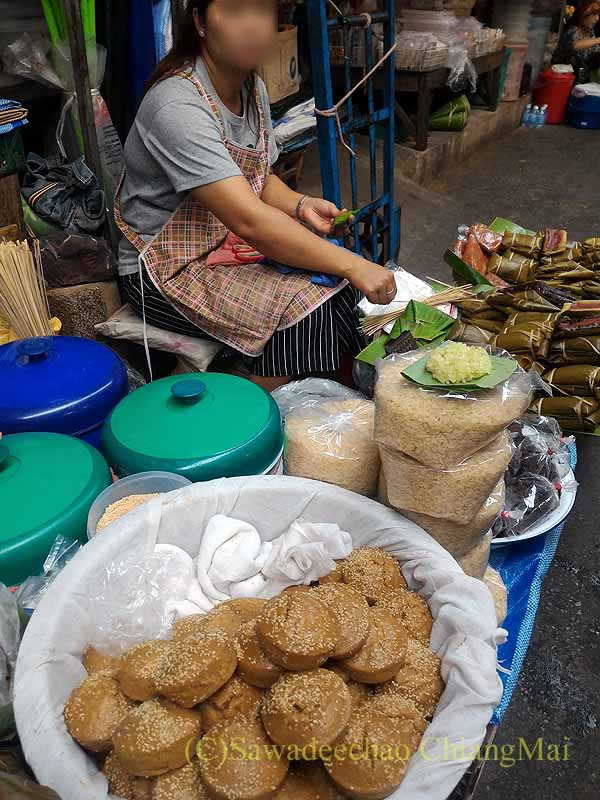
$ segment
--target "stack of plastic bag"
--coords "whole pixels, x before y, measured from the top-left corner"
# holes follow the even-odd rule
[[[368,497],[375,497],[380,469],[379,451],[373,437],[375,406],[359,394],[332,381],[309,379],[291,383],[272,393],[285,420],[284,473],[289,475],[323,481]]]
[[[513,446],[506,429],[529,406],[531,381],[528,374],[519,369],[493,389],[474,392],[425,389],[402,376],[403,370],[423,357],[422,351],[396,355],[379,362],[376,395],[375,439],[379,446],[382,464],[382,475],[379,486],[379,499],[422,527],[459,560],[465,559],[475,577],[482,578],[487,565],[491,537],[488,532],[503,509],[504,497],[503,475],[512,458]]]

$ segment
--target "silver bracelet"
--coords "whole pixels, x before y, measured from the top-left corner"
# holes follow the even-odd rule
[[[309,199],[309,195],[304,194],[300,199],[297,204],[295,212],[295,216],[298,221],[300,221],[300,213],[305,202]]]

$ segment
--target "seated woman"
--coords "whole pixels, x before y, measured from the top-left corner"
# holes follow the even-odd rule
[[[552,60],[552,64],[572,64],[578,82],[585,82],[589,80],[590,72],[600,67],[600,38],[595,36],[594,29],[600,19],[600,2],[583,2],[576,10],[561,38]]]
[[[355,355],[363,343],[357,329],[355,306],[361,292],[374,303],[388,304],[396,293],[392,272],[327,241],[323,236],[332,232],[334,219],[340,212],[333,203],[297,194],[270,172],[278,154],[271,124],[267,91],[255,71],[273,46],[277,28],[277,0],[189,0],[173,49],[155,70],[125,146],[125,176],[116,200],[115,215],[124,237],[120,247],[120,270],[125,295],[136,312],[142,314],[142,296],[147,322],[180,333],[212,337],[251,359],[251,379],[270,390],[296,376],[337,372],[345,355]],[[273,266],[252,264],[254,250],[270,260],[303,270],[284,275]],[[336,277],[328,285],[314,282],[311,272]]]

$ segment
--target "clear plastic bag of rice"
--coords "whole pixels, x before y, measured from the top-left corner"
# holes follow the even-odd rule
[[[327,400],[361,399],[362,397],[360,393],[333,380],[318,378],[307,378],[302,380],[292,381],[278,388],[272,392],[272,396],[277,404],[284,419],[295,410],[302,407],[316,406]]]
[[[288,475],[320,480],[369,497],[375,497],[380,466],[379,449],[373,439],[374,413],[374,402],[356,398],[328,400],[314,405],[300,406],[286,416],[285,427],[284,472]]]
[[[479,512],[506,469],[511,459],[512,447],[508,436],[504,431],[491,444],[454,466],[443,469],[436,469],[422,464],[397,451],[380,446],[381,461],[390,501],[395,508],[448,520],[464,526],[472,521]]]
[[[483,536],[479,542],[463,556],[456,560],[466,575],[483,580],[488,565],[491,547],[492,533],[490,532]]]
[[[379,362],[377,367],[375,439],[379,444],[402,452],[425,465],[443,469],[459,463],[490,443],[514,420],[520,417],[529,405],[532,385],[530,375],[519,368],[508,378],[493,389],[470,392],[425,389],[403,377],[402,371],[425,355],[422,350],[404,354],[395,354]]]
[[[395,509],[401,514],[422,528],[428,533],[456,558],[462,557],[481,540],[482,536],[489,531],[503,510],[505,498],[505,485],[503,477],[496,485],[481,508],[470,522],[462,524],[420,513],[399,509]],[[391,507],[387,493],[387,487],[383,470],[380,474],[378,490],[378,500],[383,504]]]

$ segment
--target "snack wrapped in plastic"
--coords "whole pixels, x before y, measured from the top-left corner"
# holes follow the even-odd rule
[[[444,391],[423,388],[403,377],[402,371],[426,354],[422,351],[405,354],[395,354],[377,363],[378,377],[376,388],[375,440],[381,445],[401,452],[427,466],[443,469],[459,464],[495,439],[513,420],[518,419],[530,404],[531,377],[519,368],[505,381],[492,389],[474,392]],[[495,479],[488,488],[474,512],[481,506],[499,478]]]
[[[563,437],[560,427],[555,419],[528,414],[523,419],[512,424],[509,428],[509,432],[515,446],[515,451],[508,470],[508,477],[512,479],[522,472],[536,474],[546,478],[552,483],[557,483],[563,480],[568,474],[571,468],[568,444],[572,439]]]
[[[502,537],[517,536],[527,532],[530,528],[552,513],[560,503],[560,497],[559,486],[553,484],[544,477],[530,473],[522,473],[515,478],[507,482],[505,508],[493,527],[494,537]]]
[[[483,535],[490,531],[494,523],[503,510],[505,499],[505,480],[501,479],[494,488],[482,507],[469,523],[462,525],[451,521],[401,509],[395,509],[401,514],[422,528],[428,533],[456,558],[462,557],[480,541]],[[379,503],[392,507],[389,501],[384,473],[382,471],[379,478],[378,495]]]
[[[511,459],[512,449],[508,435],[504,432],[490,444],[459,464],[442,469],[428,467],[396,451],[380,446],[381,459],[390,502],[396,508],[447,520],[463,525],[470,523],[481,509],[505,471]]]
[[[491,254],[497,251],[502,245],[502,235],[495,232],[483,223],[478,223],[471,225],[470,232],[475,238],[484,251]]]
[[[289,475],[323,481],[369,497],[375,497],[380,466],[379,450],[373,438],[375,408],[372,402],[362,399],[349,398],[337,400],[330,400],[316,404],[297,408],[286,416],[285,427],[284,472]]]

